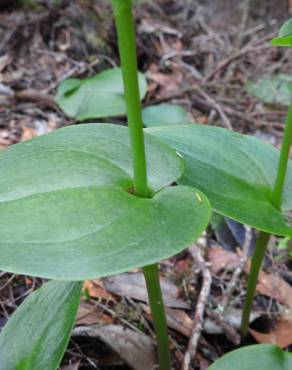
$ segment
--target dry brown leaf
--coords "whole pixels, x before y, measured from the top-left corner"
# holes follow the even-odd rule
[[[111,294],[106,290],[104,288],[102,281],[98,279],[94,279],[96,280],[85,280],[83,286],[83,291],[87,290],[91,298],[100,298],[109,301],[113,301],[114,299],[113,295]]]
[[[22,127],[22,132],[21,141],[26,141],[31,139],[37,136],[37,132],[34,128],[23,126]]]
[[[125,273],[110,277],[104,278],[103,283],[106,290],[114,294],[121,296],[127,296],[144,302],[148,302],[148,299],[145,282],[142,272],[137,273]],[[180,290],[171,282],[165,278],[161,278],[161,286],[165,305],[169,307],[189,309],[190,307],[188,303],[179,297],[180,295]]]
[[[147,72],[147,76],[150,80],[151,81],[157,85],[155,86],[161,88],[160,89],[156,94],[156,99],[159,99],[167,96],[172,94],[177,91],[178,91],[180,84],[182,80],[182,73],[177,70],[174,72],[168,74],[162,73],[158,70],[158,68],[156,64],[152,64]],[[151,91],[155,90],[154,89],[154,86],[151,86]]]
[[[111,324],[114,322],[113,321],[112,317],[104,313],[102,309],[96,306],[82,301],[79,307],[76,320],[76,325],[90,325],[99,323],[104,324]]]
[[[78,336],[84,336],[98,338],[108,346],[115,352],[134,370],[150,370],[155,368],[156,364],[156,358],[154,348],[151,339],[146,336],[145,334],[131,330],[122,326],[114,325],[107,325],[103,326],[90,326],[78,327],[73,330],[73,335]]]
[[[269,333],[261,333],[251,329],[250,330],[251,335],[260,343],[266,343],[275,344],[281,347],[282,348],[284,348],[292,344],[292,321],[282,318],[280,318],[276,323],[274,329]]]
[[[166,313],[167,323],[168,327],[176,331],[184,336],[188,338],[190,337],[193,325],[193,320],[187,315],[185,311],[178,309],[176,309],[166,308]],[[142,305],[142,307],[147,316],[148,320],[152,320],[151,311],[149,307],[150,306]]]
[[[277,276],[272,274],[268,274],[262,271],[259,276],[258,283],[256,289],[260,294],[265,295],[272,298],[277,300],[282,304],[292,309],[292,288],[286,281],[281,278]]]
[[[208,260],[211,264],[210,268],[212,273],[216,274],[221,270],[227,267],[228,267],[228,269],[236,268],[240,263],[240,257],[235,253],[226,250],[220,247],[214,247],[208,249]]]

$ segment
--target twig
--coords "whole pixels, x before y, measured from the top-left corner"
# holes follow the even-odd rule
[[[236,330],[227,322],[221,314],[213,310],[209,310],[207,307],[206,312],[210,319],[216,323],[217,325],[221,327],[226,336],[233,344],[238,345],[240,344],[240,337]]]
[[[226,58],[221,61],[205,78],[203,82],[205,83],[209,81],[223,69],[227,67],[230,63],[248,53],[252,52],[256,52],[266,48],[270,48],[272,46],[268,45],[260,45],[260,44],[265,42],[272,38],[275,35],[273,34],[265,37],[252,44],[247,44],[246,46],[235,52]]]
[[[208,299],[211,287],[212,277],[210,271],[207,267],[203,258],[200,251],[197,246],[193,245],[189,250],[193,258],[196,263],[202,274],[203,280],[202,286],[199,297],[197,303],[196,310],[194,318],[194,323],[191,335],[185,355],[182,367],[182,370],[186,370],[190,369],[191,362],[195,355],[203,326],[203,316],[205,309],[206,304]]]
[[[217,111],[226,127],[227,128],[231,130],[233,129],[230,121],[220,104],[215,100],[200,87],[201,86],[195,85],[194,87],[207,102]]]
[[[17,100],[28,101],[45,104],[47,106],[55,110],[58,110],[57,104],[52,96],[44,94],[37,90],[33,89],[24,89],[26,90],[15,91],[14,96]]]

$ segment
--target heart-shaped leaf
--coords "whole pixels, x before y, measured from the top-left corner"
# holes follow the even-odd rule
[[[61,360],[68,343],[79,304],[81,292],[82,284],[78,282],[57,282],[53,281],[45,284],[25,300],[12,316],[1,332],[0,337],[0,370],[30,370],[34,369],[49,370],[56,370]]]
[[[287,46],[292,47],[292,18],[291,18],[285,22],[281,28],[279,32],[279,35],[271,41],[272,45],[279,46]]]
[[[0,154],[0,163],[3,179],[0,184],[0,248],[1,252],[0,269],[15,272],[52,278],[78,280],[114,274],[156,262],[180,251],[199,236],[206,226],[210,217],[210,210],[208,202],[204,195],[193,188],[179,187],[160,189],[177,180],[181,173],[182,162],[173,149],[146,134],[146,155],[148,159],[149,182],[154,192],[160,190],[152,199],[142,199],[132,195],[133,187],[131,155],[127,128],[108,124],[83,125],[62,129],[36,139],[13,146]]]
[[[249,370],[253,369],[260,370],[288,370],[292,368],[292,355],[289,353],[282,350],[278,347],[274,345],[265,344],[261,345],[255,345],[241,348],[230,353],[224,356],[215,362],[208,370],[232,370],[236,369],[241,370]]]
[[[82,80],[75,78],[71,78],[64,81],[59,85],[57,93],[56,100],[61,109],[69,116],[81,121],[90,118],[96,118],[109,117],[126,114],[126,106],[124,96],[124,90],[123,86],[122,73],[120,68],[112,68],[104,71],[92,77],[89,77]],[[143,99],[147,91],[147,83],[143,74],[139,73],[139,83],[141,100]]]
[[[286,182],[283,195],[282,212],[276,209],[271,202],[272,189],[276,174],[279,157],[279,152],[272,147],[250,136],[238,134],[222,128],[198,125],[154,128],[146,129],[146,131],[164,140],[178,151],[184,159],[185,165],[185,172],[179,183],[196,187],[205,193],[210,200],[212,208],[217,212],[241,222],[270,233],[286,236],[292,236],[292,226],[288,221],[285,212],[292,209],[292,164],[289,160]]]
[[[142,112],[143,122],[146,127],[168,126],[173,125],[187,124],[188,122],[187,116],[188,112],[182,107],[178,105],[168,104],[160,104],[158,105],[150,106],[143,109]]]

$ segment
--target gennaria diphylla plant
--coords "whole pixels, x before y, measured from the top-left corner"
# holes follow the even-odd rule
[[[26,299],[12,316],[0,334],[0,370],[56,370],[67,346],[79,303],[83,280],[112,275],[142,266],[145,277],[157,340],[159,370],[170,370],[171,365],[165,316],[159,281],[158,262],[179,252],[195,241],[206,227],[210,219],[211,209],[267,233],[291,237],[292,231],[285,212],[292,209],[292,164],[281,150],[281,158],[285,157],[285,169],[277,171],[280,152],[252,137],[240,135],[220,128],[196,125],[148,128],[143,133],[138,85],[134,25],[131,0],[112,0],[118,36],[128,120],[128,127],[110,124],[87,124],[68,127],[29,141],[12,146],[0,154],[1,179],[0,184],[0,268],[4,271],[43,277],[51,280]],[[291,143],[291,132],[285,130],[285,141]],[[277,188],[279,200],[275,207],[275,190]]]

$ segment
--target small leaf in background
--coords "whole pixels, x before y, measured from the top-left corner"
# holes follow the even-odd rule
[[[249,93],[255,97],[261,100],[265,103],[275,104],[279,104],[289,106],[292,96],[292,76],[284,74],[279,74],[277,75],[260,79],[256,82],[249,82],[246,84],[246,88]]]
[[[77,282],[71,282],[53,281],[45,284],[39,289],[28,297],[15,312],[5,326],[0,335],[0,370],[32,369],[51,370],[56,370],[67,346],[75,319],[80,300],[81,290],[81,283]]]
[[[186,124],[189,122],[187,117],[188,113],[184,108],[178,105],[168,104],[158,104],[160,105],[155,105],[147,107],[142,110],[142,115],[144,126],[148,127],[167,126],[172,125]]]
[[[264,344],[256,345],[244,347],[231,352],[219,359],[212,365],[206,370],[233,370],[237,369],[244,370],[287,370],[292,368],[292,354],[289,353],[282,350],[278,347],[274,345]]]
[[[292,258],[292,239],[288,237],[284,237],[286,238],[279,238],[276,246],[279,251],[286,252],[286,255],[290,258]]]
[[[60,84],[57,91],[56,102],[65,113],[68,116],[81,121],[86,119],[95,118],[110,117],[126,114],[126,106],[124,96],[124,90],[123,86],[122,73],[120,68],[112,68],[104,71],[94,76],[83,79],[71,78],[64,81]],[[143,74],[139,73],[140,98],[143,99],[147,91],[147,83]]]
[[[279,46],[285,46],[292,47],[292,18],[291,18],[285,22],[281,28],[277,37],[271,40],[272,45]]]

